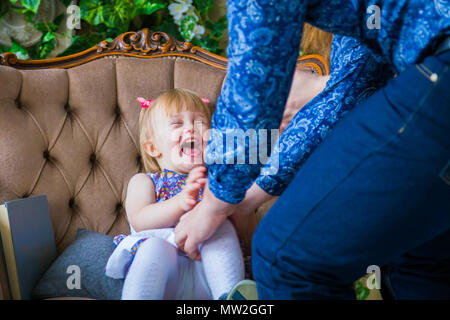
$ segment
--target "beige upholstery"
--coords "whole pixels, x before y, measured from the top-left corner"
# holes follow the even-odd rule
[[[121,233],[129,233],[129,227],[124,209],[128,181],[136,173],[143,170],[138,147],[138,118],[140,109],[135,97],[139,96],[154,98],[164,91],[176,87],[191,89],[201,96],[210,99],[210,105],[214,109],[227,71],[212,67],[204,63],[183,57],[165,57],[146,59],[123,56],[109,56],[67,69],[20,70],[0,65],[0,203],[18,198],[46,194],[49,202],[49,208],[57,247],[59,254],[72,242],[78,228],[85,228],[112,236]],[[253,231],[275,200],[263,205],[250,219],[247,233],[239,235],[246,245],[246,255],[250,254],[250,243]],[[326,82],[321,81],[319,85],[308,91],[312,98],[321,91]],[[308,99],[287,108],[290,118]],[[297,81],[311,82],[310,71],[305,71]]]
[[[188,88],[209,99],[211,106],[215,106],[226,72],[196,61],[170,57],[147,59],[121,56],[116,58],[103,58],[69,69],[18,70],[0,65],[0,203],[19,198],[42,194],[47,194],[57,248],[59,253],[73,241],[77,228],[85,228],[110,235],[130,232],[124,209],[127,183],[132,176],[142,169],[138,145],[138,118],[140,109],[135,99],[139,96],[154,98],[162,92],[174,87]]]

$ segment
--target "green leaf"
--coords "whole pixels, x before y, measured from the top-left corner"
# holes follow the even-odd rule
[[[150,15],[158,10],[163,9],[167,6],[166,5],[159,3],[151,2],[144,0],[135,0],[135,4],[133,12],[133,17],[137,15]]]
[[[193,30],[196,24],[196,21],[194,17],[192,16],[187,16],[181,21],[180,30],[181,36],[186,40],[191,40]]]
[[[93,25],[97,25],[105,22],[105,0],[81,0],[79,5],[80,7],[80,15],[82,19]]]
[[[17,0],[10,0],[8,1],[12,4],[16,4],[17,2]]]
[[[28,10],[28,11],[25,12],[25,20],[30,23],[31,23],[35,22],[33,21],[35,16],[35,12],[34,14],[33,12]]]
[[[227,21],[225,16],[222,16],[217,22],[213,22],[207,19],[205,25],[207,30],[209,30],[210,34],[214,37],[218,39],[221,39],[223,35],[223,31],[226,29],[227,25]]]
[[[221,50],[217,47],[219,46],[219,41],[208,36],[204,37],[206,38],[200,39],[193,39],[192,42],[194,45],[202,47],[204,49],[214,53],[217,53]]]
[[[32,12],[35,14],[37,13],[39,6],[41,1],[39,0],[20,0],[20,4],[21,3],[23,7]]]
[[[29,10],[25,8],[21,8],[12,6],[13,11],[14,11],[21,14],[24,14]]]
[[[72,0],[60,0],[60,2],[61,2],[67,7],[71,4]]]
[[[47,31],[49,32],[45,33],[44,37],[42,39],[42,43],[49,42],[55,39],[55,35],[51,31]]]
[[[358,280],[355,284],[355,288],[356,296],[357,300],[364,300],[369,296],[370,292],[370,290],[366,287],[359,281]]]
[[[212,0],[193,0],[193,3],[199,12],[200,13],[205,15],[208,14],[209,10],[214,6],[214,1]]]
[[[41,59],[45,59],[51,52],[55,47],[56,43],[56,42],[53,37],[51,40],[44,42],[43,41],[39,47],[39,58]]]
[[[77,35],[72,38],[72,40],[71,45],[62,52],[63,53],[58,54],[58,57],[66,56],[80,52],[92,47],[93,46],[97,44],[104,39],[102,36],[97,35],[93,33],[88,34],[90,35]]]
[[[39,42],[31,46],[26,48],[27,51],[29,56],[29,59],[39,59],[39,47],[41,43]]]
[[[0,53],[9,52],[11,52],[11,49],[9,47],[2,45],[0,45]]]
[[[9,5],[3,1],[1,1],[0,4],[0,20],[8,13],[9,9]]]
[[[130,22],[133,17],[132,16],[133,11],[133,7],[132,3],[128,0],[116,0],[113,5],[108,5],[104,7],[105,25],[111,28],[118,28],[123,32],[127,31]]]
[[[55,18],[53,23],[58,27],[59,27],[61,23],[64,19],[65,18],[65,14],[63,13],[59,15]]]
[[[34,28],[38,30],[39,31],[43,32],[47,32],[48,30],[48,29],[44,22],[39,23],[35,24],[34,23]]]
[[[29,59],[29,56],[27,50],[23,47],[16,41],[13,39],[11,39],[11,44],[12,42],[11,48],[11,52],[15,53],[18,59],[24,60]]]
[[[180,33],[178,26],[174,23],[173,19],[171,16],[163,20],[163,23],[159,26],[153,27],[153,30],[157,31],[161,31],[171,35],[177,39],[182,40],[183,38]]]
[[[36,29],[44,33],[48,32],[49,31],[55,32],[58,28],[58,25],[57,25],[53,23],[46,23],[42,22],[34,25],[35,29]]]

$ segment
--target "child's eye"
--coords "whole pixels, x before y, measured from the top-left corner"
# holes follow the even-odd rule
[[[182,121],[172,121],[170,124],[175,126],[182,125]]]
[[[208,122],[204,119],[198,119],[194,121],[194,124],[199,125],[206,125],[207,123]]]

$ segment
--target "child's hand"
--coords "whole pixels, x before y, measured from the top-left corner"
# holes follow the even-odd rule
[[[185,184],[183,191],[178,194],[178,199],[180,207],[185,211],[189,211],[193,209],[197,202],[200,190],[205,185],[207,180],[206,175],[206,168],[203,166],[199,166],[194,168],[190,171]]]

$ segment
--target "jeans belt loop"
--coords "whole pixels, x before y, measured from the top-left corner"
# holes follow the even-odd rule
[[[445,38],[438,43],[433,51],[433,56],[437,56],[449,50],[450,50],[450,36],[446,36]],[[416,68],[425,76],[432,82],[434,82],[434,83],[438,81],[438,75],[425,66],[425,65],[421,63],[416,65]]]

